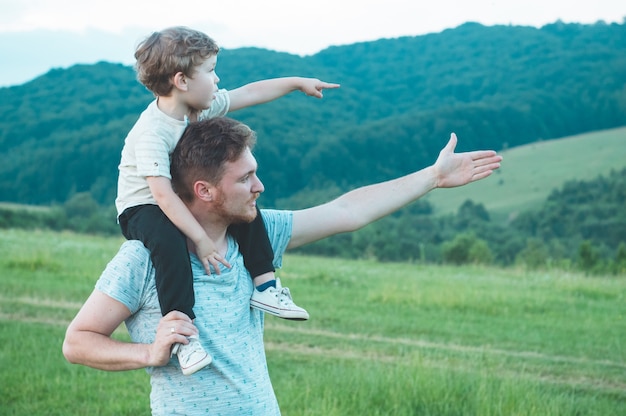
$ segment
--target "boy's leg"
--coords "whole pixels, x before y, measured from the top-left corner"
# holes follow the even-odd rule
[[[123,232],[126,238],[141,240],[151,253],[151,257],[155,270],[155,282],[162,314],[166,314],[173,310],[181,311],[192,319],[196,318],[193,309],[195,301],[193,289],[193,279],[187,246],[186,237],[178,229],[156,205],[144,205],[138,208],[127,221],[126,228]]]
[[[250,273],[253,279],[264,274],[276,272],[273,265],[274,253],[259,209],[257,206],[257,216],[251,223],[237,224],[229,226],[229,231],[236,239],[239,245],[239,250],[243,257],[245,267]]]
[[[121,214],[120,223],[124,236],[128,239],[140,239],[151,252],[151,257],[155,270],[155,281],[162,314],[164,315],[174,310],[180,311],[188,315],[191,319],[195,319],[193,308],[195,301],[193,286],[193,277],[187,247],[186,237],[167,217],[157,205],[144,205],[139,207],[133,208],[129,215]],[[192,374],[212,363],[212,357],[204,350],[197,336],[189,337],[189,344],[175,344],[172,350],[172,355],[176,354],[183,374],[188,375]]]
[[[255,285],[251,301],[251,306],[285,319],[305,320],[309,318],[308,312],[294,303],[288,288],[282,288],[280,280],[274,276],[275,269],[273,265],[274,254],[261,213],[257,206],[257,215],[252,223],[232,225],[229,230],[239,242],[239,249],[244,259],[244,264],[251,276]]]

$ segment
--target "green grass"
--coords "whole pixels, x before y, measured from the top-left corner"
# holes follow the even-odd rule
[[[504,159],[501,168],[489,179],[452,190],[438,190],[428,195],[428,200],[435,206],[435,213],[453,213],[467,199],[482,203],[495,217],[504,218],[526,210],[538,207],[554,189],[560,188],[568,180],[591,180],[600,175],[607,175],[612,169],[619,170],[626,168],[626,128],[619,128],[529,144],[500,152]]]
[[[553,270],[534,272],[517,269],[430,266],[331,259],[289,255],[279,274],[298,302],[312,314],[309,322],[291,322],[272,317],[267,318],[266,345],[271,376],[284,415],[620,415],[626,405],[626,277],[590,277]],[[149,415],[149,380],[144,371],[109,373],[66,363],[60,350],[65,328],[91,290],[100,272],[119,247],[122,238],[105,238],[63,233],[2,230],[0,241],[0,414],[7,415]],[[123,327],[115,335],[126,339]]]

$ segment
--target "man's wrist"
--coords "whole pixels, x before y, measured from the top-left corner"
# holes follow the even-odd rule
[[[435,165],[432,165],[424,169],[424,171],[427,177],[427,181],[429,184],[430,191],[439,188],[439,175],[438,170]]]

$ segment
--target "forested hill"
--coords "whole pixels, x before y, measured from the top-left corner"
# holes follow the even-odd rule
[[[305,202],[306,194],[334,194],[340,189],[390,178],[430,164],[453,130],[460,138],[459,148],[503,148],[590,131],[626,125],[626,24],[565,24],[558,22],[539,28],[508,26],[487,27],[472,22],[437,34],[383,40],[330,48],[306,57],[253,48],[220,51],[217,70],[223,88],[233,88],[257,79],[293,75],[312,76],[343,85],[339,90],[327,91],[322,101],[296,93],[272,103],[230,114],[253,127],[260,135],[256,152],[266,189],[262,204],[270,207],[280,199],[291,198],[292,205]],[[62,203],[77,192],[89,192],[103,205],[113,204],[120,152],[126,133],[152,97],[136,80],[131,67],[103,62],[93,65],[79,65],[66,69],[56,69],[26,84],[0,89],[0,201],[36,204]]]

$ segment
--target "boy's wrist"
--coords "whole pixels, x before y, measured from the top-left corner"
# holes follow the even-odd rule
[[[208,241],[208,237],[205,233],[203,236],[198,236],[198,238],[192,238],[191,241],[195,244],[193,245],[199,246]]]

